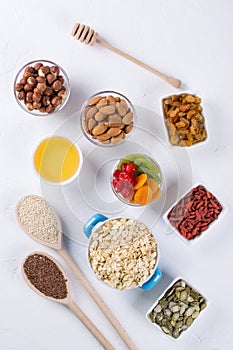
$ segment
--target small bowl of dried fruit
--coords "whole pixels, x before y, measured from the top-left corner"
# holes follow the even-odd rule
[[[111,184],[114,194],[124,203],[134,206],[144,206],[160,198],[162,191],[162,175],[160,167],[155,160],[146,155],[138,153],[129,154],[120,159],[114,166],[111,177]]]
[[[91,96],[84,104],[81,111],[81,127],[84,134],[89,141],[96,145],[103,146],[114,146],[120,144],[132,134],[136,121],[136,114],[133,106],[129,99],[120,93],[113,91],[102,91]]]
[[[17,74],[14,83],[14,94],[17,102],[23,110],[33,115],[42,117],[48,115],[50,115],[61,110],[65,105],[68,100],[70,93],[70,86],[68,77],[64,69],[54,62],[45,60],[34,60],[24,65]]]
[[[162,106],[162,112],[164,119],[165,124],[167,131],[169,141],[171,145],[183,147],[187,147],[195,145],[201,143],[207,139],[206,122],[203,115],[203,109],[201,103],[202,101],[200,97],[195,94],[185,92],[180,94],[172,95],[162,98],[161,104]]]

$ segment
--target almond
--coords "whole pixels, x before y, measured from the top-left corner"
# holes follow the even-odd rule
[[[116,108],[120,116],[125,116],[125,115],[127,112],[128,108],[127,104],[121,101],[122,102],[116,102]]]
[[[107,140],[111,138],[107,133],[103,133],[105,134],[98,135],[97,138],[100,142],[106,141]]]
[[[110,121],[107,125],[111,128],[112,126],[113,128],[120,127],[118,128],[123,129],[125,126],[125,124],[121,123],[110,123]]]
[[[96,106],[98,110],[102,107],[107,105],[108,103],[106,98],[101,98],[103,99],[99,100],[98,104]]]
[[[107,129],[107,126],[103,124],[99,124],[92,129],[92,133],[95,137],[96,136],[103,134]]]
[[[106,117],[107,116],[103,113],[99,112],[97,112],[94,117],[96,121],[103,121]]]
[[[116,102],[114,97],[110,95],[107,97],[107,101],[111,104],[115,104],[115,102]]]
[[[120,115],[117,113],[113,113],[115,114],[110,115],[108,119],[110,121],[108,122],[117,123],[121,123],[122,119]]]
[[[102,96],[95,96],[97,97],[93,97],[89,102],[88,105],[91,106],[96,105],[102,98]]]
[[[90,118],[88,121],[88,129],[91,130],[97,125],[97,123],[95,119],[94,118]]]
[[[91,118],[96,114],[97,110],[98,109],[94,106],[89,108],[88,107],[87,113],[86,111],[85,116],[87,120]]]
[[[133,112],[129,112],[123,117],[122,121],[125,125],[129,125],[132,121],[133,119]]]
[[[131,132],[133,128],[133,123],[132,123],[128,125],[124,128],[125,133],[127,134]]]
[[[120,102],[120,97],[115,97],[115,101],[118,102]]]
[[[112,105],[107,105],[103,107],[102,107],[98,110],[102,113],[107,115],[115,113],[115,105],[111,104]]]
[[[117,144],[122,140],[125,138],[125,133],[122,131],[119,135],[111,138],[111,143],[115,145],[116,144]]]
[[[119,127],[112,127],[107,131],[107,135],[109,135],[109,137],[114,137],[119,135],[122,131]]]

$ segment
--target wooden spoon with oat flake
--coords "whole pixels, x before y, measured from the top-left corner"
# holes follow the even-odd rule
[[[76,277],[95,302],[118,333],[130,350],[137,350],[136,346],[125,330],[97,292],[81,271],[65,248],[63,244],[62,226],[59,218],[52,206],[41,197],[36,195],[28,195],[19,200],[16,209],[16,214],[20,227],[30,236],[35,240],[40,243],[57,251],[69,266]]]
[[[98,340],[106,350],[113,350],[115,349],[111,344],[92,322],[83,312],[71,297],[68,281],[64,271],[59,263],[50,255],[40,252],[34,252],[27,256],[22,263],[22,274],[27,284],[35,291],[39,294],[49,299],[65,305],[71,310]]]

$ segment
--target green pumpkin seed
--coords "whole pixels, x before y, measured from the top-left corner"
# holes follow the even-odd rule
[[[154,312],[158,313],[161,312],[162,308],[160,304],[159,304],[154,308]]]
[[[188,295],[186,290],[182,290],[184,291],[181,291],[180,296],[180,300],[182,301],[187,300],[185,299],[189,296]]]
[[[180,335],[180,333],[178,329],[175,329],[172,334],[173,338],[177,339]]]
[[[170,334],[170,331],[166,326],[162,326],[161,329],[162,329],[164,333],[169,334]]]
[[[184,315],[187,317],[191,316],[194,311],[195,311],[194,307],[190,307],[185,311]]]
[[[189,316],[186,320],[186,325],[189,326],[193,323],[194,319],[193,320],[192,316]]]
[[[172,317],[172,321],[176,322],[179,318],[180,317],[180,313],[178,312],[177,312],[173,314]]]
[[[192,315],[193,320],[194,319],[198,317],[199,315],[199,311],[195,310]]]

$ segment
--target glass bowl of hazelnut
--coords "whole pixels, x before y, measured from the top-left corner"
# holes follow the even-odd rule
[[[97,93],[96,93],[89,97],[82,107],[81,114],[81,126],[83,133],[87,139],[96,145],[109,147],[118,145],[125,141],[133,132],[136,122],[136,113],[133,105],[127,97],[120,93],[115,91],[102,91]]]
[[[17,74],[14,83],[14,94],[17,102],[23,110],[33,115],[42,117],[48,115],[50,115],[61,110],[65,105],[68,100],[70,93],[70,86],[68,77],[64,69],[57,64],[51,61],[41,59],[32,61],[24,65]]]

